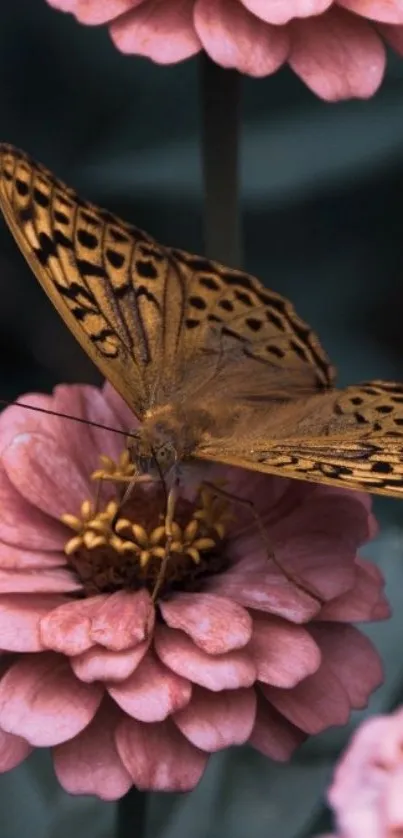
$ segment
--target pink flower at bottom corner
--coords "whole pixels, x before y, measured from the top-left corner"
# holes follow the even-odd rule
[[[56,775],[67,792],[118,800],[133,784],[142,790],[192,790],[201,777],[211,753],[247,742],[272,759],[285,761],[307,736],[347,722],[352,708],[361,708],[382,679],[381,663],[371,643],[351,622],[388,617],[381,576],[374,566],[357,556],[357,551],[376,531],[368,495],[216,466],[195,467],[191,484],[184,480],[175,510],[174,539],[163,577],[160,572],[166,537],[164,524],[165,496],[160,485],[137,485],[128,498],[123,499],[124,486],[116,477],[129,476],[132,464],[125,448],[125,434],[136,428],[136,420],[111,387],[58,386],[52,395],[28,394],[20,401],[117,429],[124,434],[12,406],[0,415],[0,728],[0,770],[7,771],[22,761],[33,748],[51,747]],[[202,484],[207,477],[212,486],[225,484],[231,493],[253,502],[269,539],[271,555],[246,506],[234,508]]]
[[[328,794],[329,803],[333,810],[339,835],[343,838],[396,838],[403,834],[403,707],[390,714],[374,717],[362,723],[353,736],[344,754],[338,763]]]
[[[124,53],[142,55],[162,64],[177,63],[204,50],[216,63],[225,68],[234,68],[245,74],[257,77],[270,76],[286,62],[311,90],[323,99],[330,101],[353,98],[368,98],[376,92],[383,78],[386,62],[385,43],[403,55],[403,0],[281,0],[166,0],[47,0],[52,7],[74,14],[81,23],[93,25],[107,24],[115,46]]]

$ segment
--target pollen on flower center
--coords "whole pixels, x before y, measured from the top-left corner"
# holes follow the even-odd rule
[[[152,594],[167,552],[167,532],[165,524],[166,492],[159,482],[147,486],[135,485],[128,499],[123,495],[129,479],[134,473],[125,451],[116,464],[106,456],[101,457],[101,468],[92,475],[99,482],[98,502],[94,503],[87,499],[82,502],[79,516],[65,513],[61,519],[75,534],[65,543],[65,552],[69,563],[78,575],[86,593],[112,592],[123,588],[135,590],[145,586]],[[160,591],[160,596],[174,588],[189,590],[196,589],[201,577],[223,570],[226,565],[223,543],[229,518],[228,503],[211,490],[201,487],[194,502],[181,497],[177,500],[172,528],[172,541]],[[103,480],[113,481],[116,486],[116,498],[106,503],[100,500]]]

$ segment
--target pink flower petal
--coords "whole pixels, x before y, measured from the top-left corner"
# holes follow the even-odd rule
[[[262,684],[261,688],[264,695],[269,702],[294,725],[309,734],[316,734],[333,725],[344,724],[349,720],[350,706],[347,693],[337,677],[333,673],[327,662],[323,662],[319,670],[290,690],[285,690]]]
[[[372,26],[364,19],[353,16],[343,9],[334,6],[321,16],[291,23],[291,51],[289,62],[292,68],[312,91],[327,101],[335,101],[354,97],[366,99],[375,93],[382,81],[386,62],[385,49],[379,37]]]
[[[47,592],[52,593],[64,593],[80,591],[82,587],[70,571],[59,568],[52,571],[48,570],[37,573],[30,571],[25,572],[20,572],[13,570],[0,570],[0,594],[9,593],[43,593]]]
[[[62,568],[66,566],[66,557],[62,550],[53,551],[37,550],[32,550],[21,547],[16,547],[6,543],[0,542],[0,568],[18,571],[19,570],[39,570],[46,572],[48,568]]]
[[[0,680],[0,725],[5,731],[21,736],[34,746],[44,747],[58,744],[73,737],[87,726],[93,717],[100,703],[103,691],[101,685],[85,685],[76,679],[66,659],[52,653],[43,653],[39,655],[26,655],[14,664]]]
[[[364,565],[357,563],[355,568],[356,576],[356,580],[354,585],[350,590],[324,605],[319,613],[314,619],[320,621],[324,621],[357,622],[361,620],[369,620],[373,618],[373,610],[380,602],[380,581],[378,577],[374,577],[371,570]],[[388,611],[384,616],[389,616]]]
[[[0,649],[15,652],[30,652],[43,651],[44,646],[41,640],[39,628],[41,618],[64,601],[63,597],[36,594],[28,595],[10,595],[6,597],[0,597]]]
[[[11,483],[2,465],[0,465],[0,506],[1,510],[0,525],[0,540],[30,550],[58,550],[62,552],[66,539],[66,527],[45,514],[26,501]]]
[[[219,656],[211,656],[193,644],[188,636],[179,631],[157,626],[155,637],[155,647],[159,657],[165,665],[181,676],[191,681],[215,692],[225,689],[234,689],[251,686],[254,682],[256,677],[256,669],[250,654],[245,650],[235,650]]]
[[[131,676],[123,683],[108,686],[109,694],[126,713],[142,722],[161,722],[171,714],[185,706],[190,700],[192,688],[189,682],[168,669],[149,653],[143,659]]]
[[[112,651],[124,651],[147,639],[152,634],[155,616],[155,611],[149,593],[144,589],[137,592],[119,591],[106,597],[91,618],[90,639],[94,642]]]
[[[244,607],[279,615],[295,623],[301,623],[308,622],[320,609],[320,603],[312,597],[294,585],[283,575],[267,572],[259,561],[260,566],[259,570],[249,570],[247,559],[235,568],[211,578],[205,586],[210,591],[235,601]]]
[[[190,594],[182,593],[160,603],[160,610],[166,623],[172,628],[181,629],[188,634],[197,646],[204,650],[207,654],[216,655],[235,649],[244,647],[250,639],[252,634],[252,619],[245,609],[228,599],[210,594]]]
[[[73,504],[73,512],[78,512],[82,501],[92,494],[88,481],[83,478],[72,460],[62,453],[59,442],[39,433],[18,435],[2,453],[2,462],[10,481],[26,501],[52,517],[58,518],[65,512],[71,510]]]
[[[110,430],[67,420],[63,417],[52,417],[52,431],[62,448],[79,468],[81,473],[87,481],[92,472],[100,466],[99,455],[105,454],[116,460],[125,446],[125,436]],[[99,424],[118,431],[122,429],[120,423],[101,390],[97,387],[85,385],[62,385],[55,388],[53,409],[63,413],[76,416],[81,419]]]
[[[91,648],[84,652],[71,658],[70,662],[73,670],[77,677],[86,683],[92,683],[96,681],[124,681],[131,675],[146,653],[149,647],[149,641],[145,641],[139,644],[133,649],[129,649],[119,652],[113,652],[98,646]]]
[[[306,735],[299,728],[295,726],[274,709],[269,703],[264,700],[262,696],[259,696],[255,723],[249,741],[250,744],[266,756],[277,761],[287,762],[294,750],[306,739]]]
[[[402,795],[402,769],[403,719],[401,710],[388,716],[380,716],[367,720],[358,728],[336,769],[332,784],[328,792],[329,803],[335,810],[337,823],[345,838],[385,838],[400,835],[403,824]]]
[[[384,24],[380,25],[377,25],[377,29],[387,42],[400,56],[403,55],[403,26],[399,26]]]
[[[123,13],[144,1],[142,0],[46,0],[49,4],[58,10],[73,13],[79,22],[88,25],[97,25],[109,22]]]
[[[51,396],[39,393],[28,393],[18,399],[17,403],[6,408],[0,415],[0,455],[15,437],[22,433],[30,433],[39,431],[43,433],[46,426],[46,416],[38,411],[22,407],[19,403],[32,406],[32,408],[49,409],[53,410],[54,407]]]
[[[403,4],[402,0],[337,0],[339,5],[353,12],[358,15],[377,21],[381,21],[390,24],[403,24]]]
[[[287,23],[294,18],[305,17],[309,17],[321,14],[332,4],[333,0],[241,0],[245,7],[249,9],[252,13],[262,20],[277,25],[281,25]]]
[[[320,594],[321,599],[331,599],[349,589],[355,581],[354,562],[357,548],[369,538],[369,519],[368,510],[358,493],[352,494],[328,487],[320,487],[321,490],[301,498],[300,502],[270,526],[270,537],[276,558],[280,565],[294,574]]]
[[[233,745],[240,745],[245,743],[251,734],[255,718],[256,698],[254,689],[245,689],[225,691],[216,694],[196,686],[193,693],[190,703],[183,709],[176,713],[173,719],[178,728],[194,746],[208,752],[214,752]]]
[[[269,26],[248,12],[241,2],[234,3],[233,0],[196,0],[194,14],[195,29],[205,50],[216,63],[226,68],[234,68],[245,74],[257,77],[266,76],[276,71],[286,60],[289,52],[289,41],[288,34],[284,28]]]
[[[321,661],[320,650],[307,630],[289,623],[279,618],[268,617],[263,619],[255,619],[253,626],[253,636],[249,647],[254,657],[257,669],[257,679],[274,686],[286,688],[294,687],[298,682],[315,672],[319,668]]]
[[[92,721],[84,730],[71,740],[55,747],[53,751],[53,758],[56,775],[63,788],[70,794],[79,794],[96,795],[104,800],[111,801],[118,799],[128,791],[132,784],[131,777],[123,765],[116,748],[114,736],[116,724],[120,717],[120,713],[106,701],[101,707]]]
[[[70,601],[56,608],[41,620],[40,631],[42,643],[45,647],[70,656],[79,654],[92,647],[95,643],[91,636],[92,621],[100,607],[108,597],[108,595],[99,595],[87,599]]]
[[[162,0],[145,0],[138,8],[123,15],[113,22],[110,27],[110,33],[115,46],[124,53],[143,55],[160,64],[176,63],[192,56],[200,51],[201,45],[194,28],[193,19],[193,0]]]
[[[117,749],[124,765],[131,776],[134,784],[140,789],[159,791],[189,791],[197,785],[204,771],[208,758],[206,754],[192,746],[169,719],[157,724],[147,725],[126,717],[118,725],[116,736]]]
[[[348,695],[350,705],[356,709],[366,707],[370,694],[383,682],[383,668],[378,654],[369,639],[353,626],[349,625],[333,625],[329,623],[310,626],[309,630],[319,647],[327,667],[339,681]]]
[[[32,748],[27,741],[19,737],[1,730],[0,731],[0,772],[5,772],[14,768],[27,758],[31,752]]]

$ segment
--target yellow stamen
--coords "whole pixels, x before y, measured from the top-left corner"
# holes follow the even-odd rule
[[[188,555],[191,557],[195,564],[199,564],[200,562],[200,554],[198,550],[194,548],[188,548],[186,551],[186,555]]]
[[[150,538],[150,544],[152,545],[156,545],[165,537],[166,533],[165,526],[159,526],[154,529],[151,533]]]
[[[186,527],[184,531],[184,539],[187,541],[192,541],[194,538],[198,530],[199,526],[197,521],[194,517]]]
[[[68,541],[64,547],[64,551],[67,556],[71,555],[75,552],[80,549],[83,544],[83,540],[81,536],[76,536]]]
[[[124,499],[123,504],[119,499],[110,501],[100,510],[100,503],[102,480],[106,479],[117,482],[134,480],[135,470],[128,450],[124,450],[116,463],[106,455],[100,455],[100,467],[92,476],[100,481],[96,503],[88,499],[82,502],[79,515],[65,513],[61,520],[72,532],[72,537],[66,542],[65,552],[87,591],[109,591],[127,587],[136,589],[137,585],[146,585],[150,591],[154,590],[159,569],[163,566],[167,585],[184,582],[192,564],[201,565],[200,574],[209,572],[210,552],[218,547],[226,532],[226,523],[229,518],[227,503],[207,487],[201,487],[193,508],[186,499],[179,503],[168,534],[165,521],[166,515],[160,493],[156,505],[154,519],[152,507],[144,507],[144,518],[146,525],[142,525],[141,500],[131,503],[131,496]],[[142,476],[137,476],[135,491],[141,492]],[[217,570],[219,555],[214,557],[213,570]],[[190,580],[194,586],[195,574],[191,571]],[[123,509],[127,517],[120,517],[119,512]],[[136,512],[134,522],[131,517],[132,511]]]

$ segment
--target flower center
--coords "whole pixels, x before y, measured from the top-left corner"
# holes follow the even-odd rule
[[[203,577],[222,571],[227,565],[223,543],[229,518],[228,503],[210,489],[201,486],[194,502],[181,497],[176,501],[170,548],[165,522],[166,506],[166,493],[161,483],[134,486],[126,500],[124,491],[133,476],[133,468],[126,450],[116,464],[104,455],[100,458],[102,467],[91,476],[98,481],[98,502],[83,500],[79,516],[64,514],[61,519],[75,534],[66,542],[65,551],[69,563],[79,578],[87,595],[103,592],[113,592],[122,588],[134,590],[145,587],[153,594],[158,581],[159,597],[174,589],[195,590]],[[102,505],[100,499],[104,481],[113,481],[117,497]],[[159,580],[163,565],[163,581]]]

